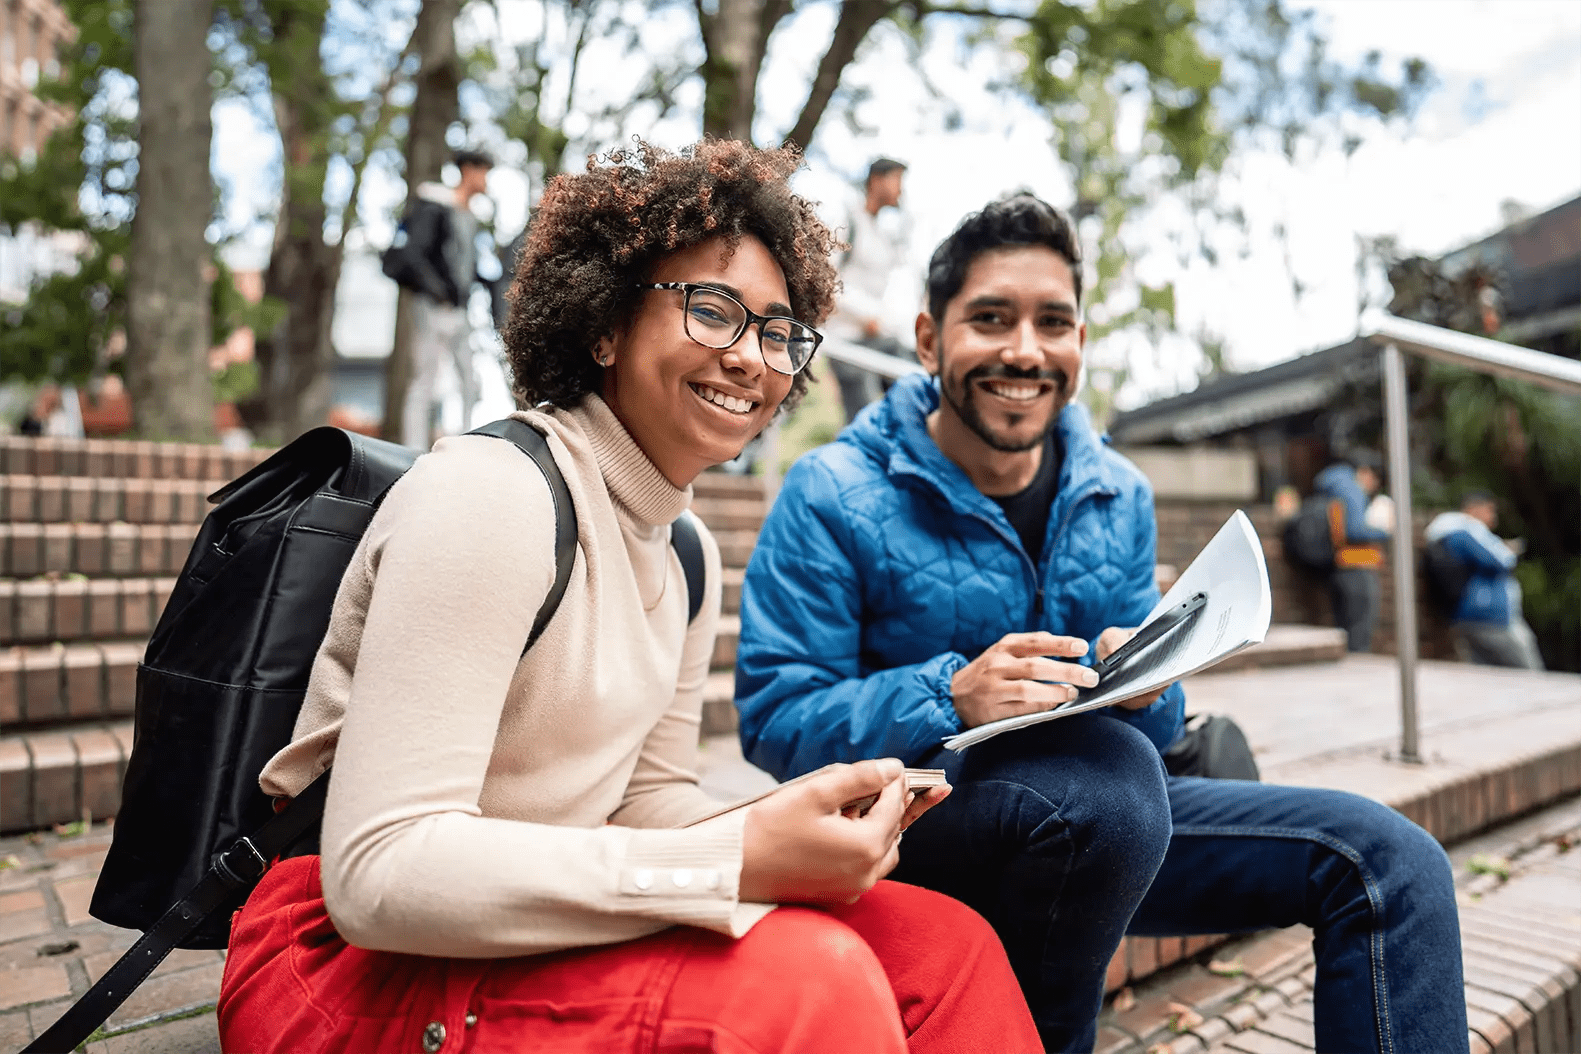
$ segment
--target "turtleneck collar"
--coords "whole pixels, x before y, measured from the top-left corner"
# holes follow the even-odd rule
[[[655,526],[672,523],[690,505],[692,488],[677,488],[666,478],[641,449],[599,395],[590,393],[576,408],[561,412],[586,438],[612,499],[640,522]]]

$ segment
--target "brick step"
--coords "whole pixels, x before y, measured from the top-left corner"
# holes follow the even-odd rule
[[[41,574],[101,576],[174,575],[182,569],[198,530],[198,523],[137,524],[114,522],[110,523],[0,523],[0,578],[30,578]]]
[[[1213,667],[1212,671],[1217,674],[1233,671],[1339,661],[1345,657],[1347,640],[1345,632],[1335,628],[1303,625],[1271,624],[1264,641],[1235,654]]]
[[[221,479],[158,479],[103,477],[0,475],[0,521],[14,523],[128,522],[138,524],[199,523],[208,511],[206,496],[225,484]]]
[[[740,603],[745,569],[740,567],[723,566],[722,571],[722,601],[721,608],[722,614],[737,614],[740,609]]]
[[[722,614],[720,618],[710,665],[713,670],[734,669],[736,658],[736,653],[740,630],[740,616]]]
[[[131,577],[127,578],[0,580],[0,646],[148,637],[175,585],[175,577]]]
[[[133,714],[137,667],[144,654],[146,641],[114,641],[102,643],[80,643],[34,647],[12,647],[0,651],[0,727],[10,729],[17,726],[123,717]]]
[[[715,538],[720,550],[722,566],[726,567],[745,568],[749,560],[759,532],[755,529],[728,529],[716,530],[711,525],[710,529]]]
[[[718,498],[714,497],[700,498],[695,497],[690,506],[692,512],[705,522],[713,532],[735,529],[759,530],[768,510],[768,504],[761,498]]]
[[[208,480],[229,480],[243,473],[274,452],[266,449],[231,451],[216,445],[109,439],[73,439],[0,436],[0,472],[19,475]]]
[[[742,476],[716,471],[706,471],[698,476],[692,483],[694,498],[750,498],[765,501],[766,493],[763,481],[755,477]]]

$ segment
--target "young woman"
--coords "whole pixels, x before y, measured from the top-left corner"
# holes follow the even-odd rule
[[[949,788],[907,803],[898,760],[842,765],[727,816],[683,828],[718,807],[696,785],[700,707],[721,599],[718,547],[702,532],[707,584],[701,613],[689,626],[686,581],[667,540],[699,471],[734,457],[806,383],[804,372],[834,295],[830,234],[787,185],[797,155],[710,140],[678,156],[642,146],[548,186],[514,284],[506,345],[527,420],[544,431],[576,505],[579,536],[571,583],[543,634],[524,656],[521,645],[554,576],[552,499],[543,476],[512,444],[476,435],[443,440],[390,490],[344,576],[293,742],[263,772],[264,790],[289,797],[334,762],[319,856],[278,862],[235,919],[218,1014],[224,1049],[255,1051],[921,1052],[1027,1052],[1042,1048],[999,942],[981,918],[949,898],[879,879],[895,865],[901,829]],[[876,792],[878,802],[862,817],[842,806]]]

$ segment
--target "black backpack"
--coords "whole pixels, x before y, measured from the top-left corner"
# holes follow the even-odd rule
[[[1442,538],[1428,543],[1423,550],[1420,560],[1420,566],[1430,599],[1448,618],[1453,615],[1472,576],[1471,568],[1451,551]]]
[[[414,450],[330,427],[310,431],[210,497],[217,505],[205,520],[138,669],[133,742],[111,845],[91,899],[91,915],[113,925],[147,931],[143,937],[27,1051],[70,1051],[108,1017],[174,947],[224,948],[232,917],[275,857],[317,852],[317,835],[329,774],[322,775],[278,813],[256,783],[264,764],[289,741],[342,575],[359,540],[387,491],[419,455]],[[549,483],[556,511],[556,577],[525,642],[524,654],[554,614],[570,578],[577,537],[575,509],[541,432],[508,418],[474,431],[513,442],[539,466]],[[685,512],[671,530],[689,593],[689,620],[696,617],[703,595],[703,555],[696,527]]]
[[[1303,501],[1298,511],[1285,525],[1282,537],[1286,557],[1301,566],[1317,571],[1326,571],[1334,568],[1335,550],[1330,520],[1330,509],[1333,499],[1323,495],[1311,495]]]

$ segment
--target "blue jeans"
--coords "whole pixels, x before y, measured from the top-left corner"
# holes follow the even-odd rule
[[[976,908],[999,932],[1049,1051],[1092,1050],[1107,966],[1124,933],[1157,936],[1244,932],[1303,923],[1314,929],[1316,1038],[1318,1051],[1451,1052],[1468,1050],[1458,919],[1449,860],[1432,836],[1387,807],[1349,793],[1164,775],[1157,751],[1139,731],[1109,716],[1090,713],[1011,733],[955,754],[940,752],[918,762],[947,768],[956,790],[908,831],[894,878],[948,893]]]

